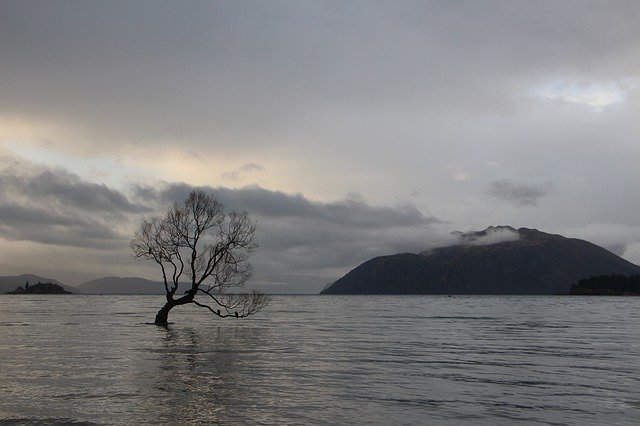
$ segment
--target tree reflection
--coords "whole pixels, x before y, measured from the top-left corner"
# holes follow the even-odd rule
[[[202,330],[189,327],[167,327],[158,352],[159,360],[157,373],[153,385],[153,391],[161,402],[159,406],[163,413],[157,413],[161,422],[175,423],[194,422],[218,422],[232,419],[236,421],[255,419],[255,412],[249,416],[246,410],[260,401],[260,387],[255,385],[266,376],[264,368],[260,361],[260,353],[264,345],[266,328],[261,327],[232,326],[228,327],[213,327]]]

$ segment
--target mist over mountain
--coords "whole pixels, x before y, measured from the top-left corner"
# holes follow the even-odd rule
[[[590,276],[611,274],[630,275],[640,273],[640,267],[627,261],[599,246],[583,240],[570,238],[526,228],[515,229],[508,226],[499,226],[472,233],[454,233],[458,241],[455,245],[422,252],[418,254],[403,253],[373,258],[357,267],[325,289],[320,294],[555,294],[568,292],[572,284]]]

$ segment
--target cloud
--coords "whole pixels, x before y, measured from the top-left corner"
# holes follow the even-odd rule
[[[98,1],[82,9],[66,0],[40,4],[7,0],[0,17],[0,142],[31,158],[44,158],[47,150],[76,161],[61,163],[77,173],[89,159],[109,173],[110,183],[127,181],[122,175],[202,184],[236,186],[260,180],[260,185],[327,201],[355,189],[378,203],[389,204],[409,188],[419,190],[422,202],[443,211],[447,205],[461,205],[484,190],[477,187],[500,176],[540,176],[540,180],[560,181],[564,172],[586,183],[572,192],[590,198],[593,178],[613,186],[622,168],[604,165],[638,157],[634,105],[640,48],[637,27],[640,3],[627,2],[580,8],[580,2],[519,2],[506,6],[500,1],[452,3],[448,2],[348,2],[340,5],[322,2],[196,2],[188,7],[142,0],[118,5]],[[626,100],[604,110],[596,119],[581,108],[567,108],[554,101],[541,103],[530,96],[532,89],[599,105],[609,103],[608,93],[623,93]],[[443,165],[454,162],[466,166],[458,170],[443,170]],[[626,181],[638,181],[638,170],[628,169]],[[462,227],[475,220],[472,214],[460,215]],[[243,170],[242,164],[257,164],[265,170]],[[47,140],[38,152],[26,150]],[[480,207],[474,200],[466,211],[475,211]],[[482,164],[500,164],[489,171]]]
[[[241,166],[231,171],[224,172],[221,176],[223,180],[235,182],[239,182],[243,180],[244,176],[253,172],[265,170],[263,166],[259,164],[253,163],[246,163]]]
[[[451,233],[453,240],[449,245],[491,245],[499,243],[518,240],[520,236],[517,230],[509,226],[491,226],[482,231],[475,231],[467,232],[455,231]]]
[[[622,255],[622,257],[631,262],[637,265],[640,265],[640,241],[634,242],[626,245],[625,249]]]
[[[0,193],[3,197],[5,202],[9,199],[28,203],[30,199],[37,200],[42,205],[57,209],[74,208],[102,215],[141,212],[147,211],[146,207],[132,202],[120,192],[104,185],[83,181],[79,176],[64,169],[34,164],[16,157],[6,154],[0,157]]]
[[[260,247],[252,258],[255,268],[254,286],[285,291],[314,291],[364,261],[376,256],[400,252],[417,252],[456,243],[446,229],[448,225],[435,217],[425,214],[411,202],[383,205],[372,204],[360,195],[351,194],[344,198],[326,202],[313,200],[300,193],[292,194],[263,188],[254,185],[235,189],[224,187],[204,187],[230,209],[247,210],[259,222],[258,235]],[[119,270],[156,279],[153,266],[136,263],[129,257],[128,240],[143,217],[162,214],[171,203],[183,201],[193,186],[185,183],[171,182],[132,185],[127,191],[88,181],[64,169],[54,168],[5,155],[0,172],[0,238],[18,247],[14,242],[29,242],[50,247],[49,252],[74,249],[73,254],[66,257],[63,264],[72,272],[87,269],[86,265],[96,261],[96,252],[106,253],[104,258],[113,260],[114,275]],[[567,230],[567,235],[579,236],[607,247],[620,244],[619,252],[630,260],[635,260],[640,233],[637,227],[606,224]],[[491,227],[483,232],[466,234],[465,243],[486,245],[518,239],[517,231],[506,227]],[[511,202],[521,203],[541,196],[541,191],[531,191],[530,186],[506,183],[498,186]],[[51,255],[40,258],[39,267],[44,269],[49,261],[60,262],[59,256]],[[62,267],[59,262],[48,266],[58,271]],[[109,269],[109,265],[101,264],[97,270]]]
[[[640,226],[628,225],[617,223],[592,223],[584,226],[565,228],[561,230],[564,235],[589,241],[601,246],[634,263],[640,265],[640,258],[639,254],[640,242]]]
[[[103,185],[84,181],[76,175],[66,170],[36,164],[4,154],[0,159],[0,237],[16,241],[32,241],[44,244],[105,249],[118,249],[128,238],[125,230],[132,216],[149,211],[147,206],[132,202],[122,193]]]
[[[250,186],[234,189],[222,187],[206,188],[230,209],[248,210],[259,221],[259,238],[261,246],[255,257],[256,272],[273,273],[307,274],[312,273],[333,277],[371,257],[401,251],[418,251],[437,244],[444,240],[440,232],[431,226],[442,223],[439,219],[424,214],[410,202],[389,206],[373,205],[361,199],[348,198],[329,202],[312,201],[302,194],[291,194],[265,189],[258,186]],[[190,185],[178,183],[167,183],[154,187],[137,187],[134,191],[149,202],[159,206],[175,201],[182,201],[191,189]]]
[[[376,2],[375,8],[363,1],[334,6],[320,2],[286,2],[275,5],[258,2],[198,2],[184,8],[174,4],[143,1],[115,4],[98,2],[79,10],[74,2],[58,1],[54,5],[7,1],[0,17],[0,75],[0,98],[13,100],[0,105],[0,113],[67,128],[66,139],[53,141],[58,148],[73,152],[127,152],[133,143],[154,149],[164,144],[187,143],[196,152],[213,145],[216,152],[236,153],[259,147],[273,147],[282,143],[301,144],[309,150],[320,140],[338,149],[346,143],[362,148],[369,144],[367,127],[384,138],[398,131],[396,115],[411,116],[428,127],[441,121],[443,113],[486,115],[514,113],[521,92],[552,75],[581,75],[585,81],[601,81],[597,76],[612,74],[611,82],[636,74],[638,5],[630,2],[609,7],[580,7],[580,2],[523,2],[507,7],[499,1],[452,3],[448,2]],[[394,145],[412,145],[402,137],[396,138]],[[99,142],[87,143],[88,137]]]
[[[191,2],[187,8],[177,3],[142,0],[131,2],[94,2],[79,8],[76,1],[34,2],[3,0],[0,23],[0,146],[44,165],[23,171],[21,165],[3,173],[3,188],[12,188],[1,202],[6,220],[2,232],[16,247],[18,238],[101,248],[100,238],[116,246],[125,240],[141,216],[159,213],[170,202],[183,199],[192,184],[207,185],[234,208],[246,208],[260,219],[262,247],[255,260],[260,271],[322,267],[324,276],[330,275],[328,264],[353,266],[362,256],[396,250],[421,250],[442,236],[428,208],[460,230],[502,223],[553,230],[577,224],[614,222],[638,226],[639,191],[624,182],[640,182],[638,131],[640,34],[640,1],[575,1],[446,1],[260,2]],[[544,203],[544,208],[512,210],[506,203],[521,207]],[[532,176],[537,180],[517,182],[496,179]],[[102,229],[103,237],[85,238],[91,230]],[[556,182],[558,194],[547,195],[553,188],[543,182]],[[351,191],[362,193],[362,198],[341,196]],[[237,188],[256,181],[261,187]]]
[[[633,79],[625,79],[621,81],[607,82],[583,81],[566,81],[545,85],[536,89],[533,94],[540,98],[552,101],[582,105],[586,106],[595,112],[601,112],[607,107],[626,101],[628,93],[638,88],[639,84],[637,80]]]
[[[484,234],[480,234],[469,242],[472,245],[491,245],[499,243],[513,241],[517,241],[520,237],[519,233],[515,229],[508,227],[490,227],[485,230]]]
[[[291,194],[265,189],[255,185],[236,189],[221,187],[204,187],[225,204],[228,210],[247,210],[259,223],[258,237],[261,245],[253,259],[257,282],[274,283],[289,275],[291,286],[301,276],[306,283],[324,284],[370,257],[402,251],[418,251],[441,241],[440,232],[431,226],[441,223],[437,218],[423,214],[416,206],[407,202],[394,205],[373,205],[359,197],[351,197],[329,202],[314,201],[301,194]],[[66,170],[33,163],[22,159],[7,157],[0,174],[0,238],[10,241],[25,241],[52,246],[52,250],[69,247],[128,253],[128,240],[142,218],[162,214],[171,203],[183,201],[193,186],[185,183],[160,183],[153,185],[133,184],[128,191],[112,189],[106,185],[89,182]],[[81,251],[66,262],[70,268],[87,261]],[[121,269],[131,270],[131,265],[127,265]]]
[[[550,193],[554,186],[549,182],[542,184],[536,184],[518,183],[505,179],[492,182],[488,191],[490,196],[497,198],[517,206],[534,206],[538,203],[539,199]]]

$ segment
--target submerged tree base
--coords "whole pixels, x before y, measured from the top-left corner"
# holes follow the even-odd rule
[[[168,324],[168,317],[169,311],[168,309],[162,308],[156,315],[154,322],[154,324],[160,325],[164,325]]]
[[[252,315],[267,305],[270,299],[268,295],[258,292],[254,290],[250,293],[230,294],[226,294],[214,296],[207,291],[201,290],[201,292],[210,296],[222,309],[214,309],[212,306],[196,301],[194,294],[188,293],[178,299],[170,299],[166,303],[158,312],[155,317],[154,324],[161,325],[165,325],[169,324],[168,317],[171,310],[175,307],[181,305],[192,304],[206,309],[216,316],[222,318],[244,318]]]
[[[155,317],[154,324],[167,326],[168,322],[168,316],[170,311],[176,306],[182,304],[189,303],[189,301],[185,300],[181,303],[175,300],[169,300],[158,312]],[[185,299],[185,297],[182,298]]]

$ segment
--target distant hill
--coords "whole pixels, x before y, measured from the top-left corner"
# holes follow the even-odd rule
[[[30,274],[24,274],[16,276],[0,276],[0,295],[15,290],[19,286],[23,286],[28,282],[31,284],[35,284],[39,282],[56,284],[62,286],[67,291],[74,293],[82,293],[82,291],[75,287],[64,284],[54,279]]]
[[[599,275],[629,275],[640,274],[640,267],[621,258],[601,247],[586,241],[545,233],[535,229],[503,227],[489,227],[483,231],[464,234],[458,232],[459,244],[416,254],[405,253],[379,257],[369,260],[351,271],[324,290],[320,294],[548,294],[567,293],[571,285],[584,278]]]
[[[79,290],[86,294],[165,294],[164,286],[161,282],[157,282],[137,277],[127,277],[123,278],[117,277],[105,277],[86,282],[78,286]]]

